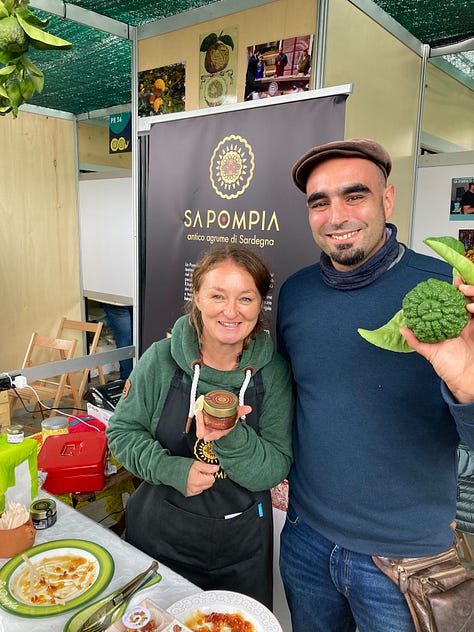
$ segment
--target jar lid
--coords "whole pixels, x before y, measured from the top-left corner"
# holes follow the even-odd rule
[[[68,425],[68,421],[66,417],[57,416],[53,416],[42,420],[41,425],[42,429],[46,430],[51,429],[66,428]]]
[[[11,425],[6,428],[7,435],[8,434],[14,434],[18,435],[23,433],[24,431],[23,426],[21,425]]]
[[[32,502],[30,506],[30,512],[33,518],[37,520],[41,519],[45,519],[50,516],[56,512],[56,504],[54,500],[47,498],[39,499]]]
[[[203,402],[203,408],[207,414],[219,418],[231,417],[237,413],[238,399],[236,395],[226,390],[215,390],[205,394]]]

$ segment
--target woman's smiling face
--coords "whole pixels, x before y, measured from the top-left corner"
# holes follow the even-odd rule
[[[241,267],[229,260],[220,263],[208,271],[203,278],[200,288],[194,292],[194,301],[201,313],[203,325],[202,340],[205,341],[235,346],[237,351],[241,351],[243,340],[252,333],[257,323],[262,303],[262,299],[251,274]]]

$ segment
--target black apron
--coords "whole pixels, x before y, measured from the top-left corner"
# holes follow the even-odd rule
[[[144,481],[127,502],[125,540],[160,561],[204,590],[229,590],[243,593],[256,599],[271,609],[273,600],[273,517],[270,491],[250,492],[233,481],[220,469],[213,486],[196,496],[186,497],[172,487],[165,485],[152,485]],[[191,385],[184,383],[182,369],[176,369],[156,431],[156,439],[175,456],[195,458],[212,463],[215,457],[210,444],[196,438],[194,420],[189,433],[185,433]],[[258,431],[260,406],[263,396],[263,383],[259,372],[253,376],[254,384],[247,389],[244,402],[253,407],[245,422]]]

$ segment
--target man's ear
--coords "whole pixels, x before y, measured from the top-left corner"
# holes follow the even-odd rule
[[[395,201],[395,188],[393,184],[389,184],[384,190],[383,195],[383,203],[385,214],[385,219],[389,219],[393,213]]]

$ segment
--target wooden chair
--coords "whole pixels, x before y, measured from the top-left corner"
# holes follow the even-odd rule
[[[54,409],[59,407],[61,402],[68,396],[73,400],[75,407],[80,408],[78,393],[73,380],[68,381],[68,372],[48,379],[34,381],[24,388],[9,391],[11,399],[11,413],[20,403],[19,396],[24,401],[35,403],[35,410],[39,408],[43,418],[54,412],[43,408],[38,402],[38,398],[43,402],[52,400],[50,407]],[[78,340],[67,340],[42,336],[34,332],[30,340],[21,369],[50,362],[73,358]],[[31,388],[37,393],[37,397]]]
[[[102,322],[97,323],[82,321],[70,320],[63,316],[57,333],[57,337],[62,339],[69,338],[70,331],[94,334],[92,338],[89,342],[89,355],[97,353],[99,340],[103,325]],[[77,390],[79,402],[81,402],[83,394],[86,388],[90,374],[91,368],[86,368],[80,372],[80,381]],[[102,366],[97,366],[98,375],[100,384],[105,384],[105,379]],[[68,378],[68,383],[70,383],[71,375]]]

